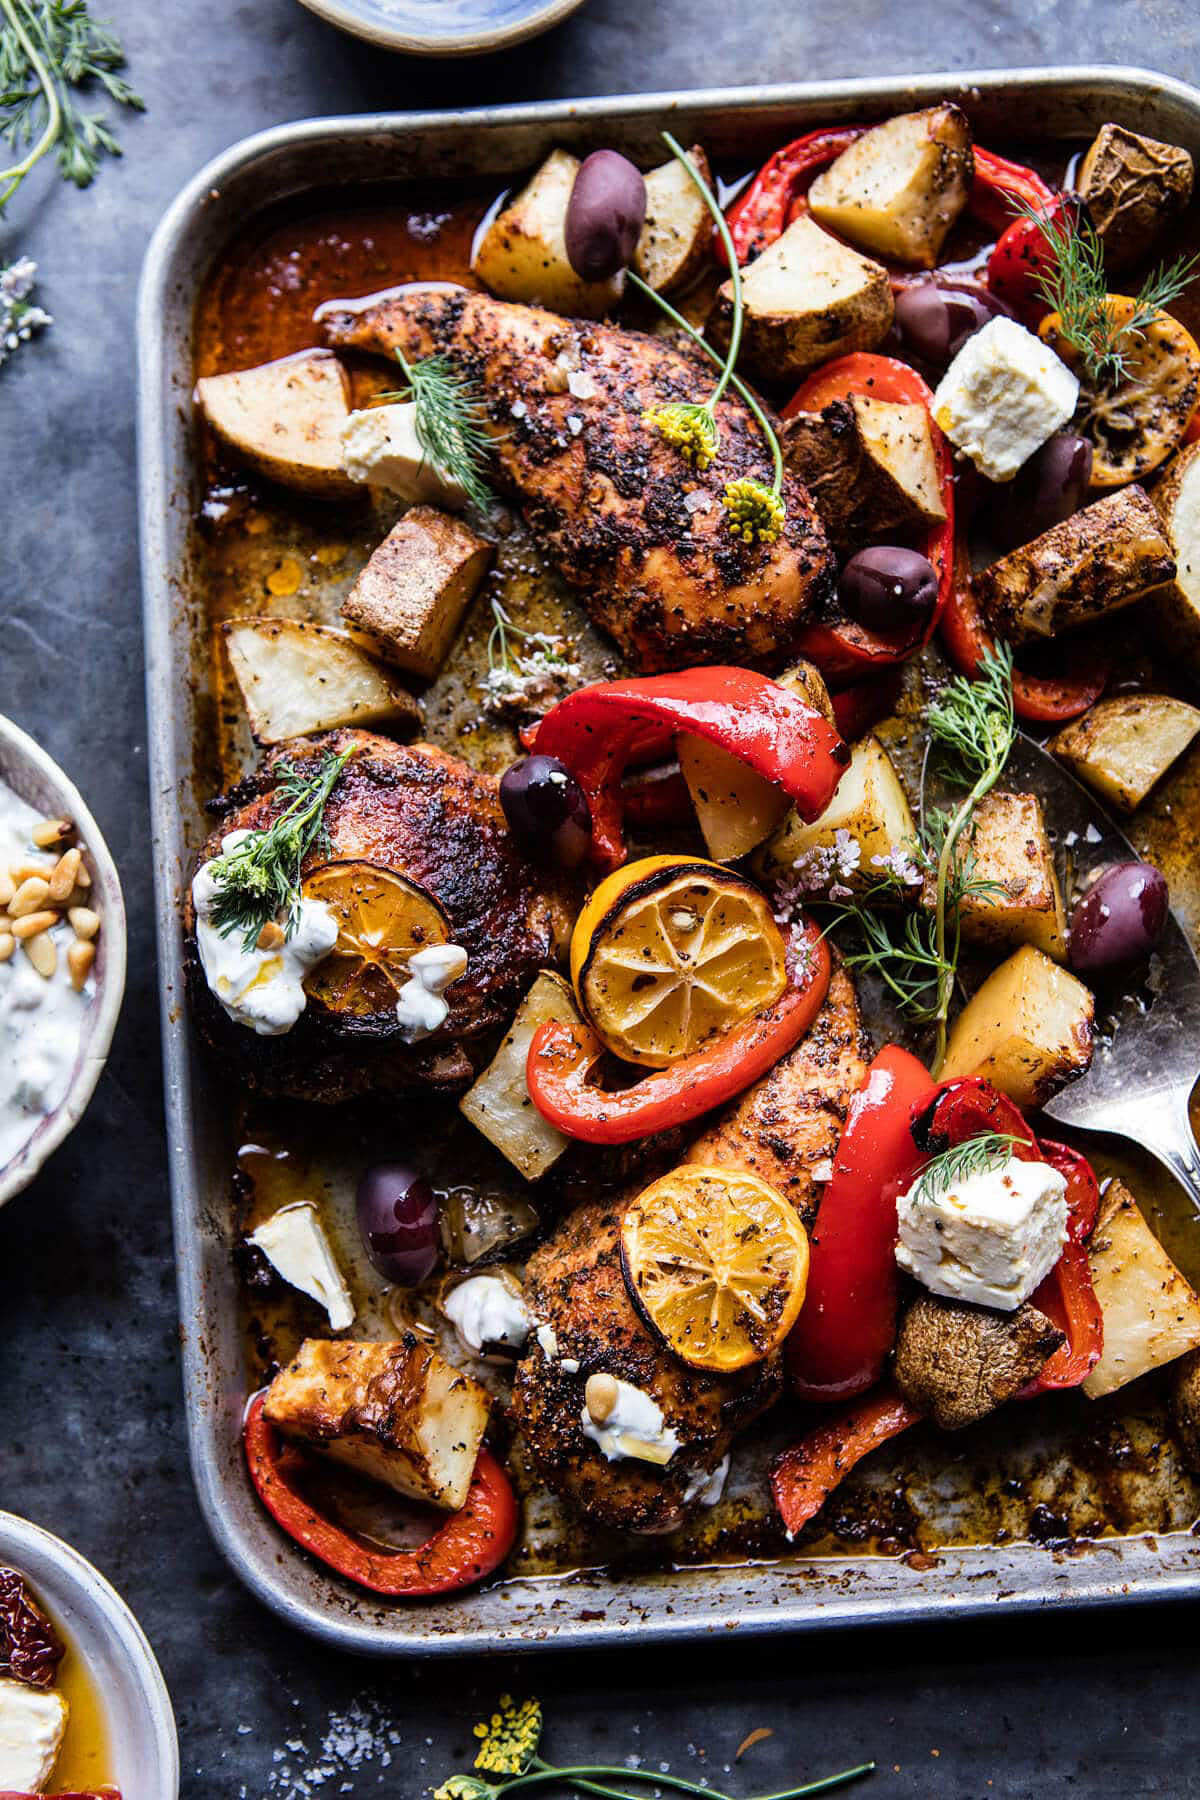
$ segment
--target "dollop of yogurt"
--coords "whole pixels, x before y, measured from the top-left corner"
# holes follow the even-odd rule
[[[452,1289],[445,1299],[444,1310],[464,1348],[474,1355],[480,1355],[486,1346],[505,1346],[514,1350],[523,1350],[532,1326],[532,1318],[521,1294],[506,1281],[495,1275],[481,1274],[469,1278]]]
[[[730,1454],[726,1454],[712,1471],[697,1471],[690,1476],[684,1491],[684,1502],[688,1504],[698,1500],[701,1507],[710,1508],[716,1506],[723,1496],[730,1466]]]
[[[609,1461],[631,1458],[664,1466],[679,1448],[680,1440],[675,1431],[667,1426],[662,1409],[649,1393],[617,1377],[615,1405],[601,1422],[593,1417],[586,1400],[581,1413],[583,1433]]]
[[[445,990],[464,974],[469,960],[466,950],[455,944],[434,945],[417,952],[408,960],[409,978],[402,986],[396,1006],[397,1016],[405,1042],[413,1043],[429,1036],[444,1024],[449,1015],[449,1006],[444,997]]]
[[[222,936],[211,923],[220,888],[212,873],[212,861],[198,869],[192,884],[197,946],[207,985],[231,1019],[263,1036],[283,1035],[292,1029],[307,1005],[302,981],[331,951],[339,933],[333,912],[325,902],[301,899],[293,932],[275,949],[245,948],[240,929]],[[222,838],[222,852],[229,854],[250,834],[237,830]]]

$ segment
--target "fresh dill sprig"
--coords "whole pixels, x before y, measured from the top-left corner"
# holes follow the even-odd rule
[[[1200,269],[1200,257],[1193,255],[1151,271],[1133,301],[1132,311],[1123,319],[1113,307],[1105,271],[1102,241],[1090,219],[1082,211],[1074,218],[1065,211],[1052,219],[1025,203],[1019,210],[1037,223],[1051,257],[1049,267],[1035,272],[1035,286],[1048,307],[1059,316],[1059,337],[1078,354],[1087,380],[1094,387],[1117,386],[1128,373],[1131,341],[1143,337],[1157,315],[1186,289]]]
[[[0,139],[19,160],[0,170],[0,213],[36,164],[54,148],[62,178],[86,188],[97,175],[102,158],[122,154],[116,137],[102,114],[83,111],[76,94],[95,85],[117,105],[142,111],[144,103],[119,73],[127,61],[120,41],[107,25],[91,18],[86,0],[0,0]]]
[[[457,484],[480,512],[488,512],[496,499],[485,478],[491,446],[483,397],[471,382],[458,374],[444,355],[434,355],[411,364],[398,347],[395,352],[407,385],[401,393],[381,395],[382,400],[409,400],[416,406],[416,432],[426,459],[439,475]]]
[[[277,792],[289,803],[267,828],[251,831],[235,848],[209,863],[209,872],[218,889],[212,913],[214,928],[223,937],[242,930],[244,950],[252,950],[266,922],[282,917],[284,936],[292,936],[299,918],[302,866],[309,851],[328,847],[324,824],[325,807],[343,768],[355,753],[354,746],[340,753],[324,752],[314,772],[306,774],[285,760],[276,766],[282,778]]]
[[[985,1132],[959,1144],[951,1146],[934,1157],[921,1172],[911,1191],[911,1196],[915,1203],[932,1202],[954,1187],[977,1175],[1002,1167],[1012,1156],[1014,1147],[1020,1140],[1011,1134]]]
[[[526,710],[560,692],[566,683],[580,679],[582,666],[571,657],[571,641],[558,635],[526,629],[517,625],[497,598],[491,600],[493,623],[487,642],[488,673],[479,685],[489,710],[500,713]]]

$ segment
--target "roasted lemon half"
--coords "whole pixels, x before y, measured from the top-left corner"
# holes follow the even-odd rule
[[[785,945],[765,895],[753,884],[717,864],[696,857],[652,856],[621,868],[599,885],[580,913],[571,941],[571,976],[581,1008],[606,1047],[621,1058],[660,1069],[693,1052],[778,1000],[786,988]]]
[[[759,1178],[731,1168],[683,1165],[647,1188],[627,1209],[621,1231],[621,1256],[627,1288],[639,1313],[675,1354],[692,1367],[726,1374],[764,1359],[782,1345],[803,1306],[810,1254],[806,1232],[795,1210],[781,1194]]]
[[[313,871],[302,883],[303,897],[329,905],[338,926],[338,937],[329,955],[310,972],[304,983],[307,995],[333,1011],[364,1017],[394,1009],[408,974],[409,959],[418,951],[450,941],[450,926],[446,915],[432,894],[394,870],[362,860],[332,861]]]

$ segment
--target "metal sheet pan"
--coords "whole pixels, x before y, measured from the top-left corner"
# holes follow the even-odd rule
[[[550,1580],[518,1579],[436,1605],[404,1606],[377,1601],[332,1578],[289,1549],[257,1505],[242,1471],[238,1426],[246,1387],[229,1240],[229,1169],[218,1092],[195,1049],[183,997],[178,897],[190,847],[204,834],[192,762],[199,706],[192,646],[201,621],[189,585],[188,544],[195,497],[190,422],[192,318],[197,290],[217,256],[255,213],[309,190],[435,175],[506,177],[529,167],[557,143],[579,151],[614,143],[645,163],[653,160],[662,123],[705,143],[716,158],[748,165],[794,133],[821,122],[870,119],[951,96],[962,101],[982,138],[1084,138],[1113,115],[1200,154],[1200,92],[1177,81],[1138,70],[1100,67],[942,75],[542,104],[461,113],[381,115],[299,122],[244,140],[200,172],[168,210],[147,253],[139,304],[142,545],[153,834],[168,1131],[182,1329],[184,1386],[194,1476],[204,1514],[225,1556],[249,1588],[292,1624],[340,1648],[387,1656],[606,1645],[632,1630],[664,1641],[727,1631],[762,1633],[888,1620],[958,1617],[981,1611],[1191,1595],[1200,1591],[1200,1542],[1184,1530],[1098,1540],[1067,1554],[1028,1544],[940,1550],[935,1557],[826,1556],[623,1576],[592,1570]]]

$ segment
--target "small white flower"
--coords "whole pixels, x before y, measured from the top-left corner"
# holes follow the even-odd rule
[[[907,849],[900,845],[893,845],[886,853],[873,855],[871,859],[872,865],[885,871],[901,883],[912,886],[920,885],[923,879],[922,872]]]
[[[853,889],[841,883],[833,883],[829,889],[829,899],[839,901],[853,898]]]
[[[856,873],[859,867],[861,855],[861,847],[846,829],[840,828],[836,831],[833,852],[833,860],[836,865],[837,873],[844,879]]]
[[[37,265],[30,258],[21,258],[0,270],[0,365],[23,343],[29,341],[34,333],[52,324],[52,318],[44,309],[27,301],[36,277]]]

